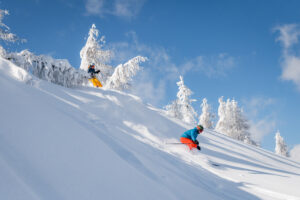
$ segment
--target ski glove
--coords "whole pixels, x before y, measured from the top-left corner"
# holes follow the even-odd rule
[[[196,140],[193,142],[198,145],[200,143]]]
[[[200,152],[201,149],[200,146],[197,146],[197,148]]]

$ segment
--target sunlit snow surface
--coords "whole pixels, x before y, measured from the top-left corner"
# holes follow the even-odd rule
[[[241,143],[211,130],[206,130],[198,138],[203,151],[190,151],[184,145],[171,143],[178,143],[180,135],[186,130],[193,127],[165,116],[163,111],[146,104],[140,98],[124,93],[88,87],[70,89],[39,80],[30,75],[25,71],[15,66],[8,61],[0,59],[0,199],[7,200],[24,199],[28,200],[43,199],[55,200],[64,199],[76,200],[123,199],[187,199],[226,200],[264,199],[273,200],[300,199],[300,163],[274,154],[268,151]]]

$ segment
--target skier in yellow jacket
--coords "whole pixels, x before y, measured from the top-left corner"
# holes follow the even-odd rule
[[[100,81],[96,78],[95,74],[97,74],[101,71],[99,70],[97,70],[96,72],[95,67],[94,65],[90,65],[88,69],[88,73],[92,74],[91,75],[91,78],[89,79],[93,84],[95,87],[102,87],[102,85]]]

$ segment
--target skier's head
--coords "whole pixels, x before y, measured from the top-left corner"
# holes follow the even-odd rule
[[[196,127],[198,131],[198,134],[202,133],[204,129],[202,125],[197,125]]]
[[[92,65],[89,65],[89,68],[95,68],[94,64],[90,64]]]

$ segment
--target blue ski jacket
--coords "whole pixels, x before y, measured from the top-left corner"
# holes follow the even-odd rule
[[[182,137],[190,139],[194,141],[196,141],[197,135],[198,137],[198,132],[197,128],[196,128],[189,130],[183,133],[181,136]]]

